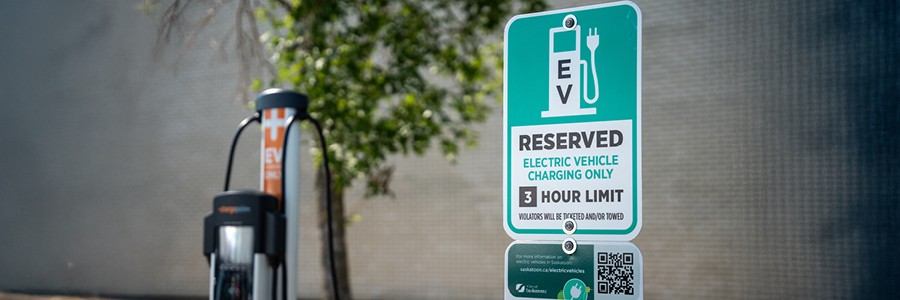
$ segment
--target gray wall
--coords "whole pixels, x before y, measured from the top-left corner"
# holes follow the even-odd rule
[[[647,299],[766,299],[775,298],[828,299],[900,298],[898,251],[900,176],[900,6],[894,1],[636,1],[643,11],[644,226],[634,242],[644,253]],[[0,129],[0,290],[136,295],[204,295],[209,277],[200,247],[201,220],[222,183],[228,144],[237,122],[251,113],[232,100],[235,64],[214,59],[207,41],[225,35],[232,12],[225,12],[195,44],[173,73],[174,46],[157,62],[152,57],[156,21],[135,12],[136,1],[33,1],[0,3],[0,91],[3,115]],[[359,299],[498,299],[503,292],[503,251],[511,241],[501,228],[501,112],[499,107],[481,130],[481,147],[463,151],[453,166],[434,152],[423,157],[395,157],[394,198],[363,199],[360,189],[348,192],[346,208],[363,216],[347,230],[352,290]],[[301,198],[301,296],[317,299],[322,283],[311,195]],[[250,130],[240,144],[233,187],[255,188],[258,180],[258,132]],[[301,190],[312,191],[312,171],[307,159],[302,168]],[[573,7],[592,3],[554,0],[554,7]],[[191,12],[202,13],[202,4]]]

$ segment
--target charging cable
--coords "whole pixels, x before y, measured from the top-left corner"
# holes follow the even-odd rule
[[[326,207],[328,238],[329,260],[331,272],[331,278],[334,296],[335,300],[340,300],[334,254],[335,254],[333,237],[332,212],[331,203],[332,199],[331,190],[331,175],[325,140],[321,124],[304,111],[297,114],[301,120],[306,119],[310,120],[315,126],[320,139],[320,144],[323,155],[323,162],[325,170],[326,194]],[[293,115],[288,117],[284,134],[284,147],[281,160],[282,165],[281,167],[282,173],[286,168],[287,149],[289,134],[293,124],[297,118]],[[282,174],[281,194],[285,196],[285,189],[284,174]],[[286,299],[286,280],[283,285],[284,290],[284,294],[283,298]]]
[[[249,117],[248,117],[241,121],[237,128],[232,141],[229,153],[229,157],[227,167],[225,182],[223,191],[228,191],[229,187],[235,149],[240,135],[247,125],[253,122],[260,122],[260,115],[258,111]]]
[[[589,104],[593,104],[598,100],[599,96],[599,91],[597,73],[596,68],[595,51],[599,45],[599,37],[597,33],[597,29],[595,27],[592,35],[590,30],[592,29],[588,28],[589,32],[586,43],[590,51],[591,68],[593,76],[593,80],[595,89],[595,93],[593,98],[589,99],[587,95],[587,62],[583,60],[580,60],[580,63],[583,67],[583,80],[584,92],[583,97],[585,101]]]

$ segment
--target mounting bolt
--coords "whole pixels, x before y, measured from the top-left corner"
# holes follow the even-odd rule
[[[564,220],[564,224],[563,228],[564,232],[565,233],[569,235],[573,234],[576,230],[577,229],[577,225],[575,221],[573,219],[569,218]]]
[[[574,15],[570,14],[566,16],[565,16],[563,21],[563,25],[566,30],[574,30],[577,23],[577,19]]]
[[[563,242],[562,246],[563,250],[566,254],[571,255],[575,252],[577,248],[577,244],[575,240],[571,238],[566,238]]]

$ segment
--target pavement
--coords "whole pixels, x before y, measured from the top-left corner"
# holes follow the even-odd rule
[[[57,295],[50,293],[28,292],[29,291],[18,292],[0,291],[0,300],[133,300],[137,299],[144,300],[204,300],[208,298],[204,297],[189,297],[167,296],[106,296],[106,297],[82,295],[78,296],[72,295]]]
[[[117,300],[112,298],[90,297],[65,296],[63,295],[43,295],[21,294],[16,293],[0,292],[0,300]]]

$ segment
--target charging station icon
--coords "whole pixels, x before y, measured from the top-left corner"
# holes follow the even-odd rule
[[[549,110],[541,112],[541,118],[566,116],[589,115],[596,114],[596,108],[581,108],[581,96],[589,104],[595,103],[599,97],[598,80],[596,73],[595,51],[599,44],[599,37],[595,31],[592,35],[589,28],[586,45],[590,51],[591,70],[593,75],[594,91],[594,98],[587,98],[587,61],[581,59],[581,27],[574,23],[574,15],[570,15],[565,18],[573,20],[570,27],[565,22],[563,27],[550,28],[549,33]]]

